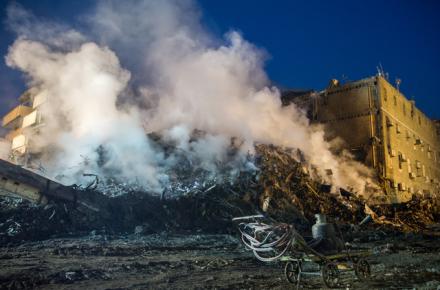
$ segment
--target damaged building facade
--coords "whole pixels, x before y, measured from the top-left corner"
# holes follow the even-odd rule
[[[336,80],[332,80],[327,88],[320,92],[287,92],[283,94],[283,104],[293,102],[307,111],[308,116],[313,122],[325,124],[326,138],[331,139],[339,136],[344,142],[344,149],[348,149],[357,159],[375,170],[380,181],[384,188],[385,195],[372,197],[372,202],[385,203],[396,203],[405,202],[411,199],[413,195],[425,196],[430,195],[439,195],[440,187],[440,130],[439,121],[432,121],[416,107],[414,101],[408,99],[395,87],[388,82],[380,73],[379,75],[356,81],[341,84]]]
[[[11,153],[10,155],[13,162],[18,164],[25,165],[31,144],[29,137],[31,131],[37,130],[43,124],[43,120],[41,112],[41,106],[46,100],[44,93],[36,94],[34,89],[29,89],[19,97],[19,104],[2,117],[2,126],[9,131],[4,138],[11,143]]]

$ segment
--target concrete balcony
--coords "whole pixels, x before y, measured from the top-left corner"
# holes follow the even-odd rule
[[[26,153],[26,145],[27,139],[25,135],[21,134],[13,138],[11,148],[15,153],[24,154]]]
[[[13,109],[4,116],[2,120],[2,125],[3,127],[7,127],[12,124],[17,120],[17,119],[22,118],[32,112],[32,107],[21,105],[19,105]],[[17,127],[21,127],[21,125]]]
[[[35,109],[34,111],[30,113],[24,117],[23,116],[22,128],[24,128],[32,126],[36,124],[37,124],[38,118],[38,113]]]

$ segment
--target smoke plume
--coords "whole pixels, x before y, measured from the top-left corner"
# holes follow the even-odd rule
[[[40,20],[17,5],[8,7],[9,25],[19,35],[6,57],[7,64],[22,71],[27,75],[30,87],[34,87],[47,101],[41,108],[45,126],[41,128],[37,136],[32,137],[34,150],[39,151],[50,173],[63,175],[70,182],[78,180],[80,173],[86,171],[139,183],[149,190],[159,192],[167,185],[170,170],[179,163],[178,154],[166,154],[148,138],[146,133],[159,132],[167,142],[174,143],[178,152],[188,157],[194,165],[216,174],[219,164],[227,163],[237,170],[245,168],[248,154],[252,154],[256,143],[272,144],[300,149],[309,163],[315,167],[319,175],[337,187],[351,187],[362,193],[369,175],[368,169],[347,156],[336,156],[332,154],[321,127],[310,125],[304,113],[293,105],[281,106],[280,91],[271,85],[264,71],[265,52],[245,40],[238,32],[230,31],[220,40],[202,28],[198,6],[191,1],[131,1],[101,1],[87,16],[87,32],[75,31],[63,25]],[[231,140],[235,140],[235,155],[230,157]],[[332,169],[333,174],[328,177],[326,169]],[[194,140],[194,132],[203,132]]]

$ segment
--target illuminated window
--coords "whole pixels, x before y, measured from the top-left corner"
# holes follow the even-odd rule
[[[402,164],[405,162],[407,162],[407,158],[406,158],[405,154],[404,154],[400,152],[399,153],[399,169],[402,169]]]

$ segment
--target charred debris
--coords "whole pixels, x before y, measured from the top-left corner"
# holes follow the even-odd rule
[[[292,224],[301,232],[307,232],[314,222],[314,214],[321,213],[353,230],[359,229],[359,225],[383,231],[418,232],[429,234],[436,234],[435,227],[439,219],[439,202],[431,198],[414,199],[406,203],[385,205],[367,205],[368,201],[346,190],[332,192],[330,187],[313,179],[300,161],[300,153],[291,150],[269,145],[257,145],[254,163],[259,170],[242,171],[233,178],[221,174],[222,178],[206,178],[204,170],[191,168],[191,164],[182,162],[182,168],[176,170],[176,177],[172,185],[176,191],[169,190],[160,195],[149,194],[137,187],[110,181],[101,184],[98,176],[89,176],[92,181],[88,187],[64,186],[41,177],[36,174],[4,162],[0,164],[3,184],[13,180],[17,190],[19,182],[35,185],[41,194],[39,198],[25,198],[3,192],[0,202],[0,244],[14,243],[29,240],[41,240],[54,237],[96,234],[108,236],[123,234],[141,235],[165,232],[184,233],[234,233],[236,230],[232,221],[232,217],[261,213],[278,221]]]

